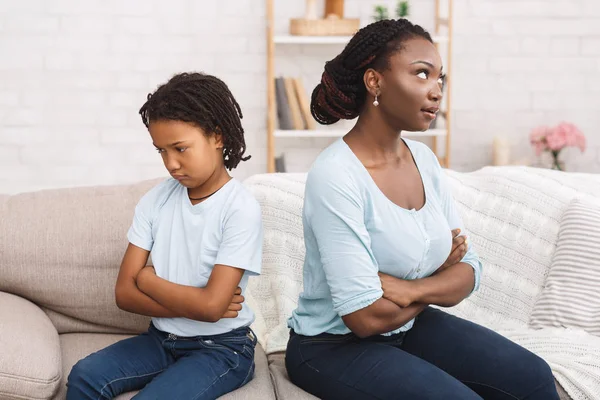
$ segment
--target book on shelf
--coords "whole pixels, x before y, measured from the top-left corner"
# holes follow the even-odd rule
[[[284,77],[284,83],[286,95],[288,102],[289,109],[291,114],[293,129],[298,130],[304,129],[304,122],[296,93],[296,89],[294,83],[293,78],[289,77]]]
[[[316,129],[316,121],[312,116],[310,110],[310,102],[306,93],[302,79],[303,78],[298,77],[293,79],[295,90],[296,95],[303,119],[304,123],[303,129],[313,130]]]
[[[276,77],[275,80],[275,88],[277,124],[278,128],[282,130],[288,130],[293,129],[293,123],[291,118],[291,114],[288,103],[284,81],[284,77]]]
[[[287,172],[287,170],[285,160],[285,154],[281,154],[280,156],[275,158],[275,172],[279,172],[283,173]]]
[[[277,124],[279,130],[314,130],[316,127],[316,122],[310,113],[310,106],[308,97],[301,78],[293,77],[284,77],[280,76],[275,78],[275,88]]]

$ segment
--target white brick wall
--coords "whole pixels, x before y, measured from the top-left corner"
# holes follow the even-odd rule
[[[264,0],[107,0],[0,0],[0,194],[54,187],[120,183],[165,175],[164,170],[137,113],[147,94],[174,73],[186,70],[202,70],[224,78],[243,108],[250,160],[233,173],[240,179],[265,170],[266,67],[264,29]],[[455,0],[455,25],[453,85],[454,131],[452,142],[453,169],[474,169],[490,163],[492,137],[503,134],[511,139],[516,157],[532,155],[526,140],[529,130],[537,124],[569,120],[579,125],[588,136],[589,150],[581,157],[575,150],[566,154],[570,170],[600,172],[600,99],[600,5],[596,0],[538,1]],[[277,73],[302,75],[308,91],[318,82],[324,62],[339,52],[343,46],[277,46]],[[305,170],[328,139],[277,139],[277,151],[285,151],[289,170]],[[277,32],[286,32],[288,18],[304,14],[304,0],[276,0]],[[393,11],[394,0],[346,0],[346,16],[361,18],[363,25],[370,21],[374,4],[387,3]],[[412,20],[432,28],[433,0],[412,1]]]
[[[565,120],[577,124],[588,137],[588,149],[582,156],[577,150],[569,149],[564,154],[568,169],[574,171],[600,172],[600,83],[596,77],[600,74],[600,4],[597,0],[541,1],[455,0],[456,12],[456,27],[454,58],[454,131],[452,143],[452,167],[458,169],[475,169],[491,161],[491,143],[494,136],[506,136],[513,145],[513,155],[516,160],[528,157],[535,161],[528,143],[528,132],[539,124],[553,124]]]

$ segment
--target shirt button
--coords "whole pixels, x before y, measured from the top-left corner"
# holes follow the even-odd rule
[[[421,271],[419,267],[416,271],[417,273],[421,273],[419,272]]]

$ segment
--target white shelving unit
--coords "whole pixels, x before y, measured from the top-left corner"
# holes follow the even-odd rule
[[[341,137],[347,133],[347,129],[329,129],[325,127],[319,127],[314,130],[276,130],[275,73],[275,55],[276,45],[346,45],[352,36],[297,36],[286,34],[274,34],[274,0],[266,0],[267,14],[267,105],[268,109],[267,128],[267,172],[275,172],[275,139],[296,138],[330,138]],[[446,67],[447,82],[444,95],[447,99],[443,105],[444,119],[444,129],[433,129],[423,132],[405,132],[402,136],[417,138],[433,138],[433,144],[432,149],[438,157],[442,166],[449,167],[450,141],[451,134],[450,129],[451,108],[450,95],[451,84],[450,75],[452,39],[452,18],[453,0],[435,0],[435,29],[432,38],[438,49],[440,44],[445,44],[447,48]],[[445,139],[445,156],[441,157],[438,150],[438,139]],[[441,3],[447,4],[447,18],[441,16]],[[445,34],[440,34],[443,26],[447,27]]]

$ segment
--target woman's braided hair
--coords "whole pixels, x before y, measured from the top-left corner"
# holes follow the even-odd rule
[[[222,135],[224,166],[230,170],[236,167],[240,161],[247,161],[251,156],[243,157],[246,147],[244,136],[244,130],[240,122],[243,116],[239,105],[225,83],[216,77],[201,73],[195,72],[193,73],[182,73],[174,76],[166,83],[160,86],[154,93],[148,94],[147,100],[139,111],[144,125],[148,128],[151,122],[161,120],[174,120],[188,122],[201,128],[207,133],[217,133]]]
[[[352,38],[341,53],[332,60],[326,62],[321,81],[312,92],[311,101],[311,112],[316,121],[325,125],[333,124],[341,119],[353,119],[359,115],[366,98],[366,90],[363,80],[364,72],[369,68],[381,71],[389,67],[389,57],[394,53],[402,49],[402,44],[408,39],[421,37],[433,43],[429,33],[420,26],[416,25],[405,19],[384,20],[373,23],[359,30]]]

